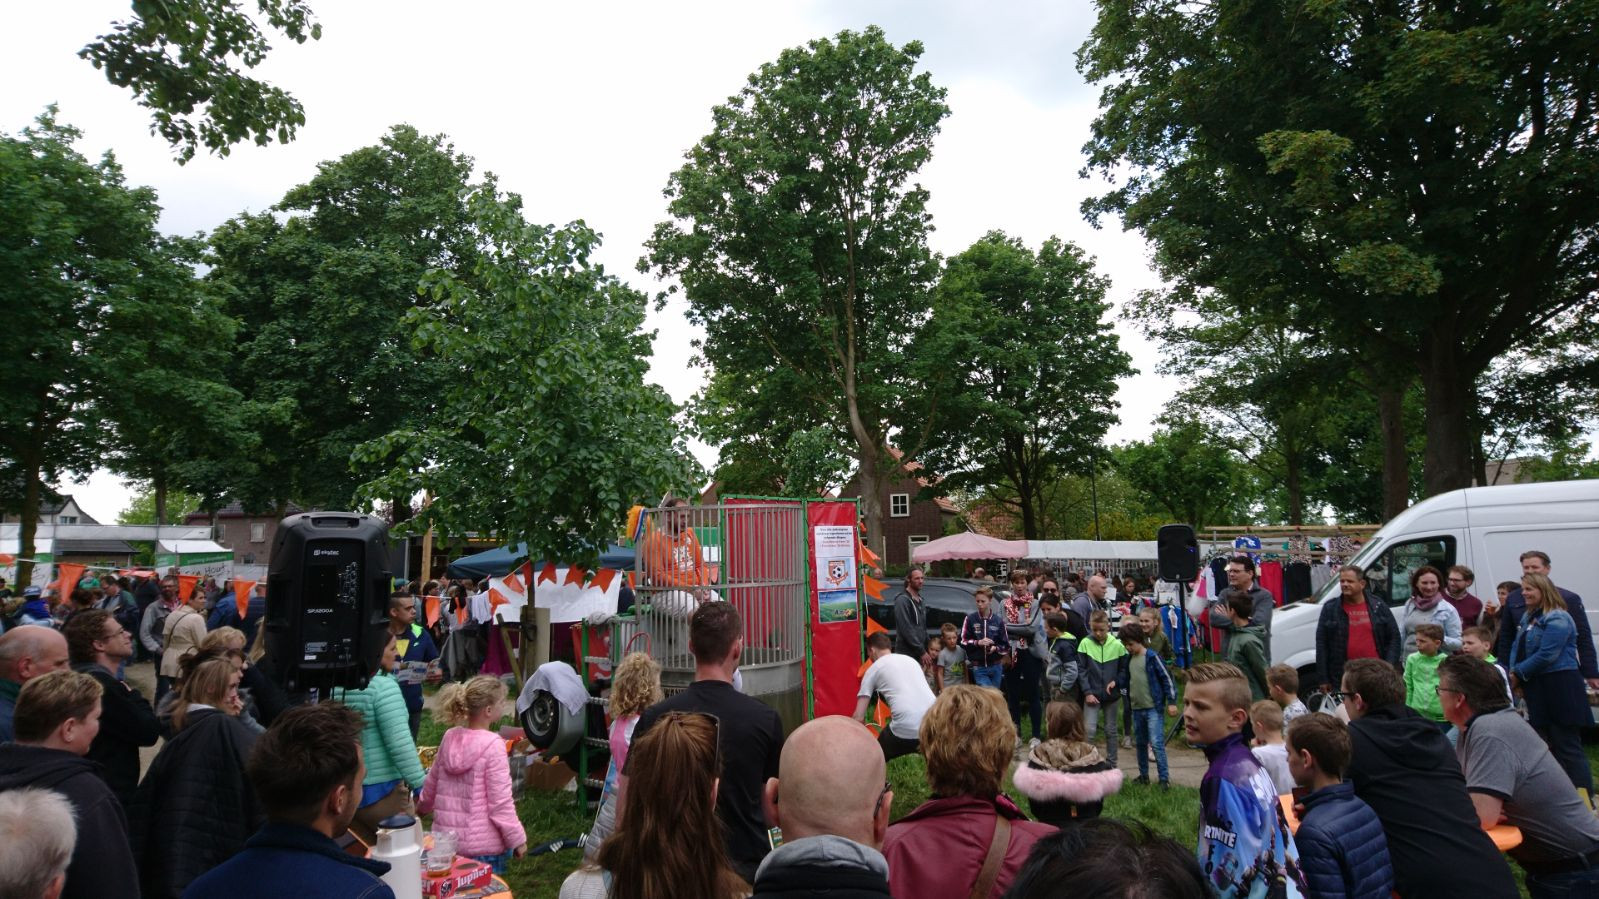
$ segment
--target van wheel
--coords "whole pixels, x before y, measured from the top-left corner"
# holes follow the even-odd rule
[[[1315,665],[1302,667],[1298,670],[1299,680],[1299,686],[1298,695],[1301,700],[1306,703],[1307,708],[1311,707],[1311,699],[1319,693],[1319,684],[1315,683],[1317,676]]]

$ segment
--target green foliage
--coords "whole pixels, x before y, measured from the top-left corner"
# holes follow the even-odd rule
[[[283,90],[244,74],[262,63],[271,49],[266,35],[239,0],[133,0],[133,16],[78,52],[115,85],[131,90],[140,105],[152,110],[152,130],[176,149],[180,164],[192,158],[199,146],[226,157],[233,145],[248,139],[259,145],[292,140],[305,119],[302,104]],[[304,0],[256,0],[257,11],[271,27],[297,43],[320,39],[321,31]]]
[[[1148,508],[1162,511],[1177,522],[1190,524],[1196,528],[1251,520],[1252,485],[1243,472],[1244,460],[1220,441],[1201,422],[1190,420],[1173,423],[1154,432],[1147,441],[1134,441],[1115,450],[1112,463],[1133,488],[1141,493]]]
[[[686,153],[686,164],[671,176],[665,192],[671,219],[657,226],[640,267],[676,279],[688,302],[688,317],[707,332],[699,352],[713,374],[696,407],[702,430],[735,441],[761,442],[761,452],[722,457],[750,472],[781,457],[793,433],[825,426],[849,447],[862,474],[865,512],[872,535],[882,534],[876,486],[885,444],[905,386],[904,336],[926,313],[936,262],[928,247],[927,192],[911,180],[931,155],[932,141],[947,111],[943,91],[915,69],[923,48],[916,42],[895,48],[875,26],[785,51],[750,77],[743,90],[712,110],[714,129]]]
[[[53,106],[19,135],[0,135],[0,307],[5,309],[14,347],[0,370],[0,472],[12,510],[21,514],[21,555],[32,556],[39,501],[46,483],[56,482],[67,472],[92,472],[118,434],[105,425],[127,395],[143,386],[144,361],[135,356],[153,329],[187,330],[189,316],[204,312],[204,301],[193,297],[187,242],[168,239],[156,230],[159,211],[153,190],[128,187],[120,167],[110,154],[93,163],[77,151],[78,130],[57,121]],[[23,562],[17,580],[26,582],[32,564]]]
[[[1378,383],[1401,390],[1418,377],[1425,394],[1425,493],[1466,486],[1480,426],[1475,423],[1477,381],[1500,354],[1529,346],[1550,332],[1570,343],[1577,323],[1599,316],[1593,273],[1599,266],[1599,143],[1594,140],[1599,81],[1592,77],[1592,35],[1599,27],[1599,8],[1562,6],[1557,16],[1543,0],[1497,0],[1480,6],[1370,5],[1274,0],[1237,8],[1169,1],[1098,0],[1099,22],[1078,57],[1085,76],[1104,85],[1087,168],[1116,180],[1109,192],[1084,204],[1091,218],[1113,213],[1152,241],[1157,267],[1172,286],[1163,294],[1170,318],[1212,300],[1239,313],[1261,311],[1355,365],[1380,365]]]
[[[352,502],[357,487],[391,464],[393,459],[370,459],[352,469],[353,450],[394,430],[419,430],[439,420],[437,399],[450,372],[427,351],[418,351],[404,316],[420,305],[416,288],[426,272],[437,269],[469,281],[478,257],[478,235],[465,206],[474,162],[456,153],[443,136],[423,136],[409,126],[396,126],[378,143],[321,165],[316,178],[289,191],[273,213],[245,214],[226,222],[213,233],[208,283],[240,323],[237,345],[224,369],[247,401],[238,414],[258,445],[252,469],[237,477],[235,496],[251,509],[272,511],[291,501],[313,508],[340,508]],[[382,498],[400,509],[409,509],[409,495]]]
[[[1074,245],[1050,237],[1036,254],[1018,239],[996,231],[988,234],[948,262],[936,292],[931,318],[918,330],[910,354],[910,369],[926,396],[911,406],[930,410],[918,426],[908,416],[905,426],[917,434],[923,450],[916,456],[939,480],[940,489],[995,487],[1015,500],[1026,538],[1046,537],[1041,516],[1047,484],[1065,473],[1086,471],[1107,429],[1116,422],[1115,381],[1134,372],[1105,316],[1108,279],[1095,273],[1092,260]]]
[[[131,497],[127,506],[118,516],[118,525],[149,525],[157,523],[156,510],[156,498],[154,490],[146,486],[141,489]],[[165,517],[167,522],[180,522],[187,516],[201,509],[201,498],[197,495],[176,491],[169,491],[165,497],[166,509]]]
[[[528,224],[522,217],[519,198],[500,196],[491,178],[466,199],[471,226],[481,236],[481,251],[468,272],[434,269],[423,279],[425,302],[402,318],[415,352],[433,360],[443,374],[436,413],[412,426],[401,426],[356,448],[355,463],[380,470],[360,487],[360,497],[368,502],[427,493],[433,500],[407,527],[415,532],[432,526],[447,534],[474,531],[511,543],[526,541],[533,557],[592,563],[620,525],[630,505],[692,486],[673,421],[674,407],[662,389],[645,383],[651,340],[642,330],[646,299],[589,261],[600,237],[580,222],[561,228]]]

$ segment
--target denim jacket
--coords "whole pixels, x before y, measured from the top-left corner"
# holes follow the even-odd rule
[[[1578,669],[1575,621],[1567,611],[1555,609],[1547,611],[1522,615],[1509,662],[1510,670],[1523,680],[1530,680],[1538,675]]]

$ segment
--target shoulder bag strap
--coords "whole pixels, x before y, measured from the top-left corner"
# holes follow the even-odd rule
[[[991,896],[1006,852],[1008,848],[1011,825],[1010,820],[1001,813],[998,813],[992,839],[978,876],[970,895],[970,899],[987,899]]]

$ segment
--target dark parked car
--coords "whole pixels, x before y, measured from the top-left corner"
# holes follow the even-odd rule
[[[979,586],[993,587],[995,609],[1011,592],[1005,585],[963,578],[925,578],[921,595],[926,609],[926,622],[929,636],[938,634],[943,624],[947,622],[959,628],[967,614],[976,610],[974,593]],[[904,578],[886,578],[882,602],[867,598],[868,616],[894,634],[895,629],[893,601],[903,590]]]

